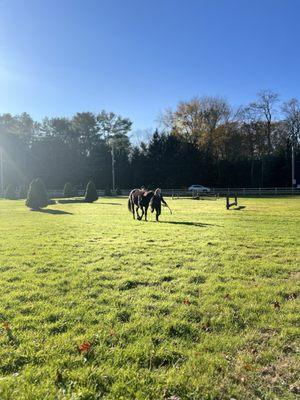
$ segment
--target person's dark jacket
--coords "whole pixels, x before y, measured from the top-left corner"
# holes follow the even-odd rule
[[[160,216],[161,212],[161,203],[163,203],[166,207],[167,205],[167,204],[162,195],[163,194],[155,194],[152,198],[150,203],[151,211],[152,212],[154,212],[154,209]]]

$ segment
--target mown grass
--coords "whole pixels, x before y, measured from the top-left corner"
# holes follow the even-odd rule
[[[0,201],[0,400],[67,399],[142,399],[296,399],[300,392],[299,375],[299,277],[300,198],[257,199],[242,199],[243,209],[226,211],[224,199],[213,201],[168,200],[174,212],[172,216],[164,209],[160,223],[155,223],[152,214],[148,223],[133,220],[126,208],[126,199],[104,197],[94,204],[74,203],[59,203],[40,213],[27,210],[22,201]],[[79,348],[85,341],[91,345],[89,350]]]

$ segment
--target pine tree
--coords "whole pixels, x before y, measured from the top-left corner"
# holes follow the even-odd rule
[[[45,186],[41,179],[37,178],[32,181],[30,185],[28,193],[26,202],[26,206],[34,210],[37,210],[41,208],[46,207],[49,203],[49,202]]]
[[[63,193],[64,197],[69,198],[69,197],[73,197],[74,195],[73,187],[72,187],[71,183],[67,182],[64,187],[64,189]]]
[[[97,200],[98,200],[98,196],[97,191],[95,185],[91,180],[87,185],[85,195],[85,201],[91,203],[92,203]]]

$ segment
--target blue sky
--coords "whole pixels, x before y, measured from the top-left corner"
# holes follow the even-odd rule
[[[78,111],[113,111],[133,119],[135,129],[142,129],[156,126],[155,121],[160,112],[169,107],[174,108],[179,101],[188,99],[196,95],[224,95],[234,106],[251,101],[260,89],[271,88],[280,93],[282,100],[292,97],[300,97],[300,1],[296,0],[51,0],[0,0],[0,112],[20,113],[26,111],[38,120],[45,116],[69,116]]]

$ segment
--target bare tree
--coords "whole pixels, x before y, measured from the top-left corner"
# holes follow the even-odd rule
[[[259,92],[257,101],[250,104],[250,108],[257,111],[258,119],[260,119],[264,122],[265,126],[267,145],[267,153],[270,154],[272,150],[272,123],[274,119],[276,112],[276,108],[275,106],[279,99],[279,97],[277,93],[270,90],[264,90]]]
[[[240,129],[242,134],[244,138],[243,142],[245,147],[245,152],[251,161],[250,176],[251,181],[251,185],[253,185],[254,179],[254,170],[255,160],[261,160],[261,184],[263,187],[264,175],[264,157],[267,152],[267,145],[265,139],[265,128],[263,122],[258,118],[256,106],[255,108],[252,103],[246,107],[242,107],[237,111],[236,117],[240,124]]]
[[[151,128],[147,128],[143,129],[137,129],[131,132],[130,139],[133,145],[139,147],[140,147],[142,143],[149,143],[153,135],[153,129]]]
[[[295,146],[300,144],[300,104],[298,99],[293,98],[288,101],[284,103],[281,108],[285,118],[284,122],[286,130],[288,140]]]

